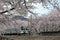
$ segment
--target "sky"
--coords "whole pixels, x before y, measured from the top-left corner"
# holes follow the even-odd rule
[[[45,14],[50,13],[48,12],[52,10],[52,7],[50,5],[48,10],[48,8],[44,8],[42,5],[42,3],[35,3],[37,4],[32,4],[37,8],[33,9],[34,11],[32,12],[37,13],[38,13],[39,16],[43,14]]]
[[[48,14],[50,12],[52,12],[50,11],[54,9],[54,7],[50,4],[48,4],[47,8],[44,8],[42,5],[42,3],[32,3],[33,6],[37,8],[30,10],[34,13],[37,13],[38,16],[41,16],[43,14]],[[60,0],[56,0],[59,6],[60,6]],[[53,0],[50,2],[54,4],[55,0]],[[32,14],[28,14],[28,18],[30,15]]]
[[[32,3],[32,4],[35,8],[31,10],[33,13],[36,13],[38,16],[41,16],[42,14],[48,14],[53,8],[51,5],[48,5],[48,8],[45,8],[42,6],[42,3]],[[31,13],[28,14],[29,17],[31,15]],[[50,8],[48,9],[48,8]]]

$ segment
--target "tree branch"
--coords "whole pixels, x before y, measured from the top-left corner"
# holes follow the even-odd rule
[[[26,4],[26,0],[24,0],[25,7],[27,10],[29,12],[35,16],[36,16],[36,14],[29,10]]]
[[[16,8],[10,8],[12,9],[0,12],[0,14],[3,14],[10,11],[14,10]]]

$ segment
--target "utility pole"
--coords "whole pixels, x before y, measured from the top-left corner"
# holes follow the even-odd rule
[[[32,26],[32,15],[31,15],[28,21],[29,30],[29,34],[31,34]]]

